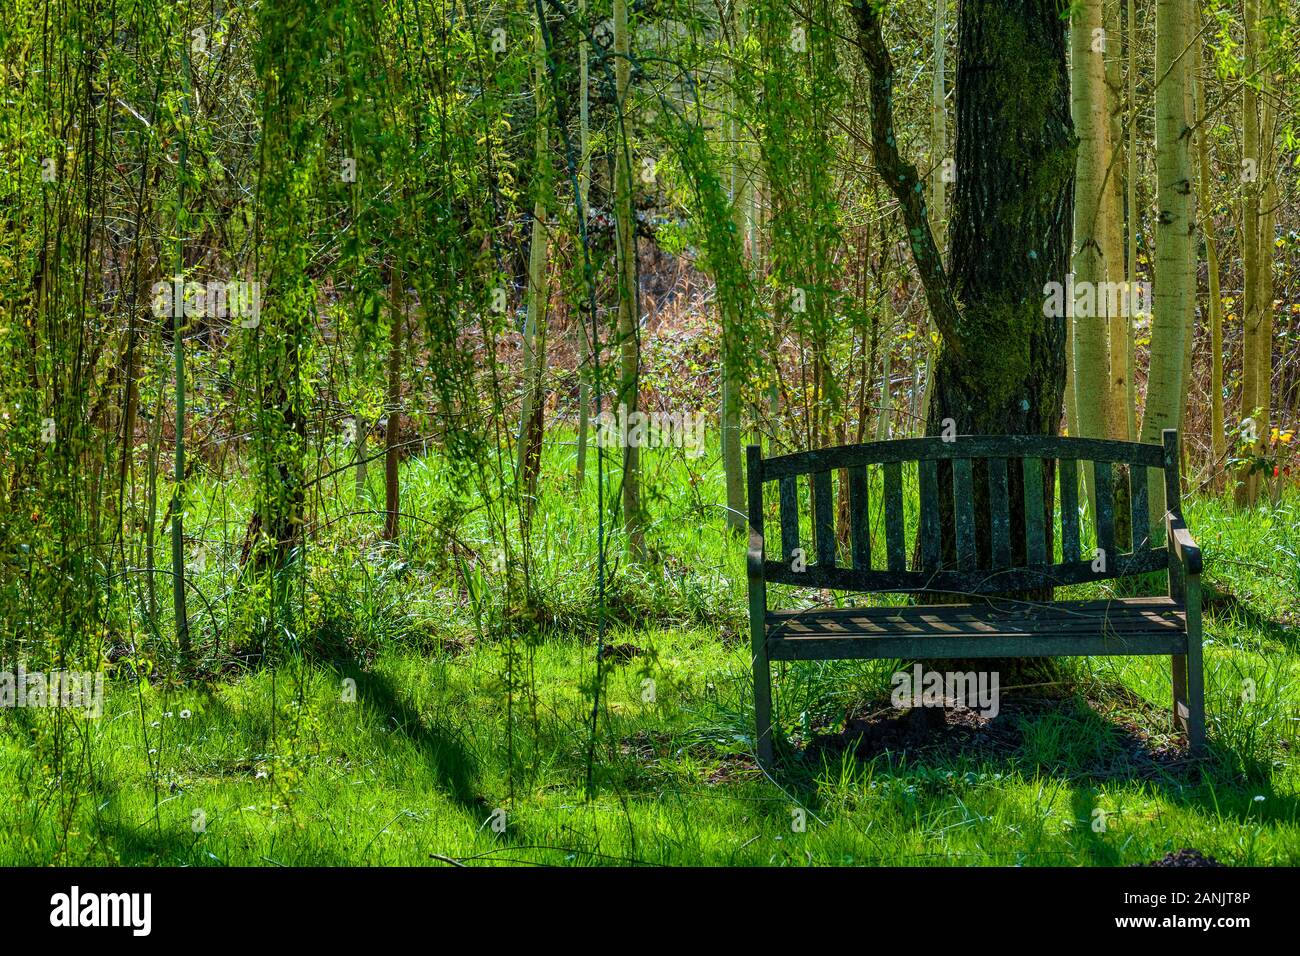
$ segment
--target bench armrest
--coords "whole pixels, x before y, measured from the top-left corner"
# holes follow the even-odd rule
[[[763,536],[751,529],[749,533],[749,543],[747,555],[747,575],[751,582],[762,582],[764,575],[764,543]]]
[[[1167,534],[1170,549],[1182,565],[1186,574],[1201,574],[1203,564],[1201,551],[1181,517],[1171,513],[1166,516]]]

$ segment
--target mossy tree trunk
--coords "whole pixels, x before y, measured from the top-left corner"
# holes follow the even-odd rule
[[[960,5],[956,87],[956,187],[949,226],[950,264],[946,270],[928,222],[928,212],[915,167],[900,156],[893,126],[893,66],[881,30],[881,12],[864,3],[856,7],[860,46],[871,73],[872,139],[876,167],[900,203],[911,240],[911,250],[941,339],[926,427],[928,435],[940,435],[949,419],[958,434],[1057,434],[1061,424],[1066,372],[1066,318],[1044,315],[1045,285],[1065,281],[1069,266],[1076,148],[1071,120],[1063,18],[1067,7],[1057,0],[966,0]],[[987,482],[976,474],[977,549],[982,563],[989,559]],[[1023,485],[1010,481],[1014,557],[1024,561]],[[997,669],[1007,676],[1043,672],[1037,661],[980,661],[979,670]],[[951,468],[940,472],[941,527],[952,529]],[[954,541],[943,541],[945,563],[954,560]],[[1044,489],[1053,487],[1054,467],[1044,468]]]

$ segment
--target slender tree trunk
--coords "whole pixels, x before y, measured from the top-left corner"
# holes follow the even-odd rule
[[[1102,250],[1106,269],[1106,279],[1112,289],[1121,289],[1126,279],[1124,255],[1124,199],[1122,178],[1124,101],[1120,51],[1120,0],[1103,0],[1105,38],[1105,104],[1107,116],[1107,154],[1104,174]],[[1130,310],[1119,303],[1120,307],[1108,309],[1108,353],[1109,375],[1107,401],[1107,437],[1123,441],[1128,437],[1128,413],[1126,407],[1128,392],[1127,348],[1131,321]],[[1108,296],[1108,306],[1114,304]]]
[[[1156,163],[1157,167],[1156,282],[1147,393],[1141,435],[1144,443],[1160,444],[1163,429],[1179,427],[1184,395],[1184,341],[1194,293],[1192,171],[1185,96],[1188,35],[1185,0],[1157,0],[1155,65],[1156,89]],[[1153,529],[1161,525],[1166,508],[1163,483],[1150,482],[1149,495]]]
[[[935,0],[933,32],[934,60],[931,102],[931,143],[929,192],[930,222],[940,256],[947,250],[947,219],[946,184],[943,178],[948,149],[946,115],[946,46],[947,0]],[[938,349],[930,343],[928,327],[923,326],[923,335],[926,354],[923,389],[919,414],[919,426],[923,433],[928,416],[931,398],[935,355]]]
[[[1079,435],[1085,437],[1106,437],[1109,428],[1110,368],[1105,297],[1096,295],[1107,276],[1106,246],[1111,229],[1106,180],[1110,155],[1106,96],[1102,0],[1081,0],[1072,6],[1070,33],[1071,53],[1071,113],[1079,142],[1074,195],[1074,228],[1072,258],[1075,288],[1082,290],[1083,296],[1066,295],[1067,314],[1073,309],[1074,377]]]
[[[406,314],[405,289],[405,255],[400,251],[391,278],[391,317],[386,405],[385,506],[384,541],[396,541],[399,533],[400,498],[399,493],[399,430],[401,410],[401,372]]]
[[[359,502],[366,493],[368,478],[368,453],[367,440],[371,426],[363,414],[359,412],[355,415],[355,452],[357,461],[355,471],[355,497]]]
[[[726,526],[735,533],[743,532],[747,525],[745,514],[747,507],[743,472],[741,423],[742,395],[735,358],[739,350],[733,316],[729,315],[726,307],[720,307],[720,317],[723,323],[721,433],[726,495]],[[733,221],[738,234],[743,237],[746,233],[747,204],[744,172],[741,160],[743,151],[740,141],[743,126],[736,114],[740,98],[733,96],[731,114],[726,124],[729,134],[729,148],[731,155],[730,180]],[[745,26],[743,4],[738,2],[735,11],[736,49],[733,55],[738,55],[743,47]]]
[[[1211,415],[1210,432],[1212,455],[1212,487],[1216,490],[1222,489],[1222,470],[1226,457],[1222,385],[1223,374],[1222,305],[1213,202],[1211,195],[1211,170],[1209,147],[1207,103],[1202,78],[1202,41],[1198,35],[1193,46],[1192,82],[1197,105],[1194,115],[1197,120],[1197,144],[1199,164],[1199,194],[1201,229],[1205,240],[1208,277],[1208,310],[1211,334],[1211,353],[1209,357],[1211,368]]]
[[[531,516],[535,503],[540,470],[544,423],[544,386],[546,362],[547,310],[548,301],[546,268],[548,254],[546,193],[549,188],[547,174],[548,125],[545,119],[544,83],[545,47],[540,25],[535,32],[535,91],[537,126],[534,147],[534,175],[540,182],[535,191],[530,243],[525,325],[523,333],[523,386],[517,447],[517,473],[519,477],[522,512],[526,521]]]
[[[1263,177],[1264,156],[1261,149],[1259,97],[1255,85],[1259,68],[1259,0],[1244,0],[1245,52],[1244,69],[1246,80],[1242,88],[1242,225],[1241,254],[1244,280],[1242,382],[1240,417],[1246,454],[1236,476],[1234,499],[1239,508],[1253,504],[1257,495],[1258,482],[1251,460],[1258,446],[1247,437],[1252,432],[1258,435],[1262,430],[1258,356],[1261,312],[1260,260],[1264,252],[1260,247],[1260,184]]]
[[[639,380],[639,294],[636,231],[630,158],[630,125],[624,113],[619,124],[620,135],[615,147],[616,240],[618,249],[619,289],[618,333],[620,348],[620,379],[618,391],[619,412],[630,416],[638,410]],[[627,536],[630,556],[637,561],[645,559],[644,529],[641,509],[639,448],[629,440],[623,450],[622,503],[625,532]],[[630,35],[627,0],[613,0],[613,18],[616,101],[621,112],[627,110],[630,81]]]
[[[175,401],[175,431],[174,491],[171,506],[171,545],[173,601],[177,641],[183,660],[191,655],[185,584],[185,564],[183,518],[186,504],[185,443],[186,401],[186,369],[184,343],[184,297],[182,293],[181,302],[174,302],[172,331],[173,337]],[[188,121],[191,114],[189,103],[190,65],[187,46],[181,45],[185,91],[182,99],[183,111]],[[178,209],[184,210],[184,180],[187,165],[188,137],[182,134],[180,149],[181,184],[179,188]],[[183,226],[178,229],[177,282],[184,284]]]
[[[580,490],[585,482],[586,456],[590,417],[592,344],[589,340],[587,321],[581,319],[577,324],[578,332],[580,364],[578,372],[579,392],[579,413],[577,437],[576,485]],[[581,214],[587,215],[590,180],[589,123],[589,70],[586,34],[582,33],[579,40],[579,147],[580,153],[579,190]],[[587,25],[587,0],[579,0],[579,23],[584,31]]]
[[[1127,0],[1127,21],[1126,42],[1128,82],[1128,126],[1129,130],[1126,183],[1127,233],[1126,296],[1128,303],[1132,303],[1137,280],[1137,239],[1140,220],[1136,197],[1137,181],[1136,8],[1135,0]],[[1135,317],[1130,314],[1125,327],[1126,418],[1128,440],[1136,441],[1138,433],[1136,385],[1136,340]]]

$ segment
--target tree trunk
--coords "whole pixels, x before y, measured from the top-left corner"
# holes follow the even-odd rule
[[[1128,301],[1132,303],[1137,280],[1137,238],[1140,221],[1136,197],[1137,178],[1136,11],[1135,0],[1127,0],[1126,18],[1127,22],[1126,45],[1128,72],[1128,122],[1129,132],[1126,181],[1127,235],[1127,261],[1125,290]],[[1136,441],[1138,436],[1136,389],[1136,340],[1135,317],[1130,314],[1125,327],[1126,416],[1128,441]]]
[[[405,317],[405,257],[400,252],[391,277],[391,311],[390,344],[388,360],[388,383],[386,401],[385,512],[383,539],[392,542],[398,539],[400,506],[399,487],[399,431],[401,407],[401,371]]]
[[[1110,265],[1106,260],[1111,208],[1107,200],[1107,175],[1110,156],[1108,112],[1106,108],[1105,57],[1102,0],[1081,0],[1072,7],[1070,30],[1071,64],[1071,112],[1078,141],[1075,187],[1072,254],[1073,288],[1082,292],[1082,296],[1073,295],[1068,285],[1064,302],[1068,317],[1072,315],[1075,401],[1079,437],[1107,438],[1111,417],[1109,328],[1105,295],[1099,295]],[[1086,495],[1091,513],[1097,511],[1091,474],[1085,469]]]
[[[618,335],[620,348],[620,378],[618,392],[618,412],[630,416],[638,409],[639,377],[639,294],[636,231],[630,156],[630,128],[626,115],[630,82],[630,42],[627,0],[613,0],[613,15],[616,100],[621,111],[620,132],[615,148],[616,241],[618,249],[619,289]],[[631,559],[638,561],[645,559],[644,529],[641,511],[639,447],[628,441],[623,450],[622,501],[624,526]]]
[[[960,5],[956,99],[956,189],[950,222],[951,266],[946,273],[934,244],[914,167],[899,156],[893,129],[893,67],[881,34],[880,12],[865,3],[855,8],[860,27],[859,42],[871,73],[872,140],[876,166],[903,209],[915,263],[943,341],[937,360],[926,433],[938,436],[949,418],[959,434],[1057,434],[1060,428],[1066,370],[1064,316],[1044,316],[1044,294],[1048,282],[1065,283],[1069,260],[1075,158],[1062,16],[1066,10],[1059,0],[966,0]],[[1014,559],[1025,560],[1023,489],[1017,469],[1009,470]],[[990,553],[986,476],[976,473],[977,555],[985,567]],[[941,526],[949,531],[942,545],[945,564],[954,560],[953,515],[950,467],[940,469]],[[1032,662],[989,660],[977,666],[1016,675],[1043,670]],[[1044,470],[1044,491],[1054,487],[1055,468],[1050,462]],[[1050,520],[1052,495],[1044,494],[1044,518]]]
[[[946,44],[947,0],[936,0],[934,16],[934,71],[932,76],[930,163],[930,222],[940,256],[944,256],[947,246],[947,219],[946,184],[943,177],[947,155],[946,90]],[[930,344],[926,327],[924,337],[926,353],[923,389],[918,418],[921,430],[924,430],[930,406],[936,348]]]
[[[1124,255],[1124,201],[1121,171],[1123,155],[1123,82],[1120,66],[1120,0],[1104,0],[1105,57],[1105,106],[1107,114],[1107,154],[1104,175],[1104,230],[1100,239],[1108,283],[1115,289],[1122,288],[1126,278]],[[1126,406],[1129,390],[1127,357],[1129,330],[1132,320],[1129,308],[1110,309],[1108,316],[1108,355],[1109,373],[1107,404],[1107,437],[1118,440],[1128,439],[1128,412]]]
[[[720,309],[720,317],[724,325],[723,334],[721,398],[721,434],[726,496],[726,526],[735,533],[743,532],[747,525],[745,514],[747,507],[743,472],[741,422],[742,397],[736,355],[739,350],[734,327],[734,319],[725,307]],[[732,97],[732,113],[724,126],[729,132],[731,160],[730,179],[733,222],[742,242],[746,232],[747,205],[740,139],[743,127],[735,113],[739,103],[739,97]],[[743,44],[745,27],[743,5],[738,2],[735,13],[737,56]]]
[[[1223,408],[1222,303],[1213,204],[1211,196],[1211,169],[1209,151],[1207,100],[1202,76],[1202,41],[1198,36],[1193,42],[1192,84],[1195,107],[1193,115],[1197,121],[1197,145],[1199,164],[1199,195],[1201,228],[1205,240],[1208,278],[1208,311],[1211,335],[1211,353],[1209,357],[1211,368],[1211,415],[1210,432],[1212,456],[1211,475],[1212,488],[1216,491],[1223,489],[1222,472],[1226,457]]]
[[[578,371],[578,399],[577,454],[575,478],[576,487],[581,490],[585,482],[586,457],[590,415],[591,393],[591,349],[586,322],[579,312],[578,333],[580,363]],[[589,132],[589,73],[586,34],[582,33],[579,40],[579,146],[580,158],[579,181],[579,215],[587,216],[590,177]],[[585,31],[587,5],[586,0],[579,0],[578,8],[579,22]]]
[[[544,117],[546,108],[544,94],[545,47],[540,25],[535,32],[536,61],[534,82],[537,126],[534,147],[534,202],[530,241],[525,326],[523,332],[523,386],[517,447],[517,466],[522,512],[525,522],[530,518],[535,505],[540,469],[544,422],[544,384],[545,380],[548,294],[546,276],[548,249],[545,197],[549,189],[548,162],[548,125]]]
[[[1183,403],[1184,342],[1194,291],[1192,173],[1185,99],[1188,29],[1184,0],[1158,0],[1156,11],[1156,163],[1157,167],[1156,280],[1147,393],[1141,433],[1143,443],[1160,444],[1163,429],[1179,427]],[[1166,505],[1163,482],[1153,482],[1148,486],[1152,529],[1162,526]]]

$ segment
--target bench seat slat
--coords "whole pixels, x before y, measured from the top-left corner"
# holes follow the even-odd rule
[[[1176,653],[1186,648],[1186,615],[1184,609],[1167,597],[1029,604],[994,601],[988,604],[828,609],[768,613],[768,651],[774,659],[910,656],[908,649],[923,655],[988,657],[1010,652],[1017,656]]]

